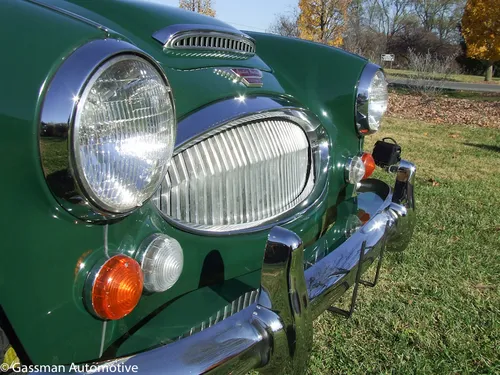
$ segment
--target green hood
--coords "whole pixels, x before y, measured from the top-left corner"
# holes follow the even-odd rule
[[[204,67],[231,66],[251,67],[266,71],[271,69],[257,56],[244,60],[230,60],[224,59],[183,57],[167,56],[163,51],[163,46],[151,37],[155,32],[169,26],[179,24],[189,24],[210,25],[228,28],[235,30],[235,28],[214,18],[162,4],[159,0],[108,0],[104,1],[74,0],[36,0],[44,3],[75,14],[100,25],[107,29],[112,37],[128,40],[151,55],[165,66],[170,68],[187,70]]]

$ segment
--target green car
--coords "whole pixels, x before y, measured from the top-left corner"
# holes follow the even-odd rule
[[[254,368],[263,373],[304,374],[312,343],[312,321],[326,310],[348,316],[353,312],[358,285],[375,285],[384,251],[402,251],[410,241],[415,223],[413,188],[416,166],[400,158],[401,148],[391,140],[378,141],[373,154],[363,152],[364,137],[376,134],[387,106],[387,85],[382,69],[361,57],[325,45],[262,33],[242,32],[213,18],[161,5],[161,1],[7,0],[0,1],[0,26],[2,38],[0,109],[2,168],[2,233],[4,240],[0,253],[0,371],[89,373],[134,370],[146,374],[244,373]],[[394,188],[370,176],[376,164],[394,175]],[[333,305],[348,289],[353,292],[351,310],[341,310]],[[372,265],[377,268],[375,280],[365,281],[361,275]]]

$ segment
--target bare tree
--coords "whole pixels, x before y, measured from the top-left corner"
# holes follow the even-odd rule
[[[465,5],[464,0],[411,0],[412,6],[412,11],[416,14],[420,21],[422,27],[427,31],[436,33],[440,40],[456,39],[459,35],[458,31],[458,27]]]
[[[272,23],[267,31],[276,34],[289,37],[299,37],[300,34],[298,26],[298,14],[297,9],[293,11],[288,13],[282,14],[277,15],[273,23]]]

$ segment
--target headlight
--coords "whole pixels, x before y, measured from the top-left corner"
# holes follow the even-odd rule
[[[381,120],[387,109],[388,97],[387,83],[385,79],[385,75],[379,67],[369,62],[364,69],[359,82],[356,98],[356,124],[359,134],[364,135],[375,133],[379,130]]]
[[[44,173],[49,187],[62,206],[77,217],[88,220],[96,220],[126,214],[142,204],[152,196],[165,176],[174,148],[176,132],[176,119],[172,95],[168,82],[160,67],[144,53],[129,43],[109,39],[93,41],[79,48],[66,59],[53,78],[46,93],[41,115],[40,150]]]
[[[80,99],[75,118],[73,137],[74,167],[83,191],[98,208],[108,212],[117,213],[127,212],[140,205],[155,192],[166,172],[168,162],[172,155],[175,138],[175,122],[173,106],[169,99],[169,90],[159,72],[149,63],[140,57],[125,55],[111,59],[99,68],[88,83]]]

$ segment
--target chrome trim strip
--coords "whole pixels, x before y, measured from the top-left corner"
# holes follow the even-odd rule
[[[255,40],[246,34],[236,29],[214,25],[194,24],[176,24],[164,28],[155,32],[151,37],[161,43],[166,50],[186,50],[209,51],[215,51],[238,54],[250,57],[256,54]],[[178,44],[183,41],[182,45]]]
[[[61,206],[76,217],[88,221],[101,221],[124,216],[129,213],[117,214],[103,211],[94,204],[89,196],[83,191],[72,161],[73,146],[72,137],[74,120],[81,95],[93,74],[108,60],[118,55],[127,54],[141,57],[154,66],[169,86],[168,81],[162,69],[155,60],[130,43],[113,39],[105,39],[92,41],[77,49],[65,59],[53,77],[49,85],[41,108],[39,142],[41,163],[44,175],[51,191]],[[169,99],[174,103],[171,90]]]
[[[213,231],[208,229],[196,228],[187,223],[178,221],[164,214],[161,209],[161,198],[155,201],[160,213],[170,224],[190,233],[213,236],[231,235],[265,230],[277,225],[291,222],[302,215],[326,195],[327,189],[328,174],[326,172],[330,158],[329,148],[330,144],[326,131],[313,113],[300,108],[285,106],[293,104],[287,100],[263,97],[247,98],[243,100],[238,97],[208,106],[179,122],[176,147],[174,155],[203,140],[228,128],[238,126],[257,119],[266,119],[274,117],[281,117],[293,122],[302,127],[308,138],[311,150],[311,160],[314,160],[314,186],[310,194],[291,209],[286,211],[279,215],[257,223],[253,226],[241,229],[230,229],[223,231]]]
[[[371,82],[376,72],[381,69],[381,67],[372,63],[368,63],[365,67],[362,73],[359,81],[357,87],[356,95],[355,112],[355,122],[357,130],[360,135],[368,135],[377,132],[371,129],[370,129],[368,121],[368,106],[369,90]]]
[[[70,17],[76,19],[94,27],[98,28],[106,33],[106,37],[110,37],[112,33],[117,33],[112,30],[108,28],[101,24],[70,11],[38,0],[26,0],[32,3],[45,8]]]

